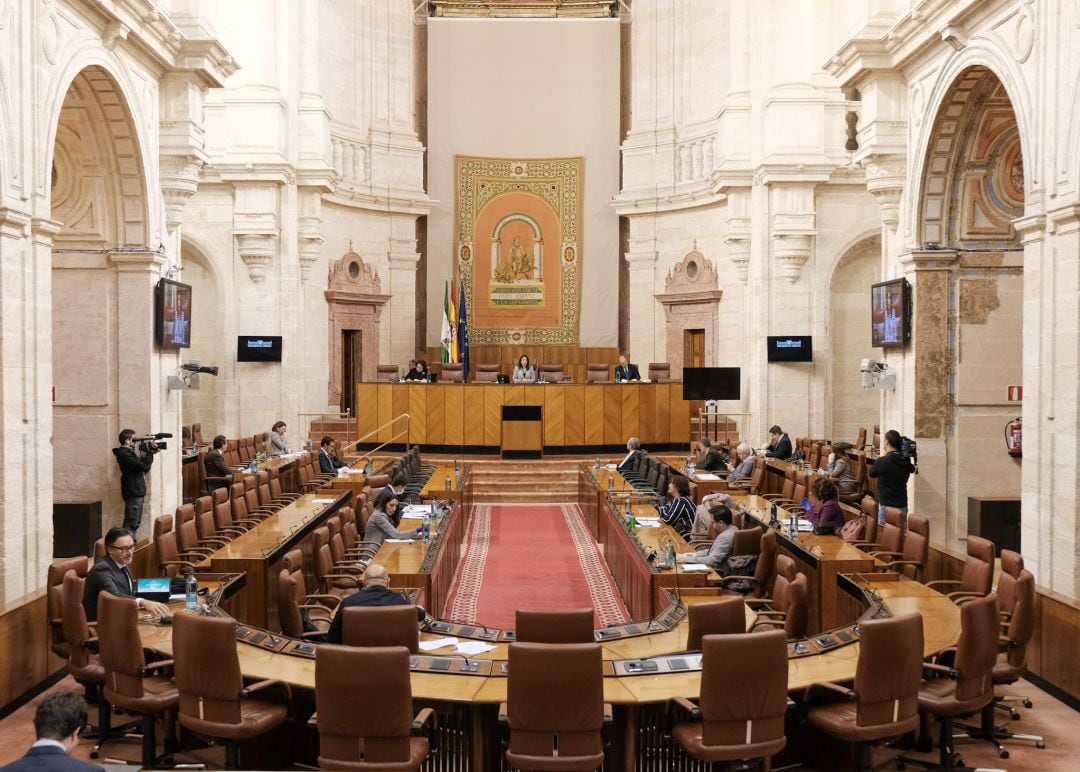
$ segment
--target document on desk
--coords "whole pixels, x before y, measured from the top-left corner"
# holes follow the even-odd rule
[[[710,473],[696,473],[694,476],[694,480],[699,481],[717,481],[721,479],[718,475]]]
[[[661,522],[659,517],[638,517],[636,518],[638,526],[643,527],[659,527]]]
[[[386,543],[412,543],[415,539],[401,539],[387,538],[383,540]]]
[[[430,506],[420,505],[406,505],[403,510],[403,516],[406,517],[411,516],[416,517],[429,515],[431,510]]]
[[[487,644],[481,641],[462,641],[457,644],[455,651],[468,656],[472,656],[494,650],[496,646]]]
[[[700,563],[680,563],[680,570],[685,573],[709,572],[711,570],[708,565]]]
[[[424,651],[431,651],[450,646],[457,645],[459,642],[459,638],[450,636],[428,641],[419,641],[419,648]]]
[[[332,503],[337,500],[334,498],[318,497],[310,500],[310,503],[315,504],[327,504]]]

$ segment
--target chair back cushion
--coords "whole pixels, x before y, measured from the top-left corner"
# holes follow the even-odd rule
[[[1015,588],[1016,582],[1024,568],[1023,556],[1015,551],[1003,549],[1000,554],[1001,571],[995,591],[998,598],[999,612],[1012,612],[1015,604]]]
[[[410,755],[410,735],[412,719],[412,699],[409,666],[410,654],[404,647],[383,647],[359,648],[322,644],[316,650],[315,685],[321,760],[391,764],[408,762]],[[377,699],[356,699],[360,694],[377,695]],[[336,768],[323,764],[323,768]]]
[[[563,610],[534,610],[520,609],[516,611],[515,641],[523,642],[556,644],[579,643],[590,643],[594,641],[594,612],[592,608]]]
[[[1016,668],[1026,668],[1026,648],[1034,633],[1036,592],[1035,582],[1032,572],[1022,569],[1015,585],[1015,597],[1012,614],[1007,630],[1007,637],[1014,643],[1007,649],[1006,662]]]
[[[961,591],[987,594],[991,591],[993,579],[995,552],[994,544],[988,540],[974,535],[968,535],[967,540],[967,557],[965,562],[961,579]]]
[[[179,693],[179,707],[181,715],[197,721],[224,724],[238,724],[241,718],[240,693],[243,688],[236,643],[236,621],[226,617],[213,617],[182,612],[174,615],[172,624],[175,680]]]
[[[784,631],[788,639],[799,638],[805,636],[808,627],[809,607],[809,595],[808,584],[806,575],[800,572],[791,583],[788,590],[788,607],[786,611]]]
[[[565,644],[515,643],[509,645],[508,665],[507,706],[510,734],[508,760],[516,767],[515,757],[550,758],[556,746],[560,757],[599,756],[595,766],[599,766],[603,750],[600,731],[603,723],[603,682],[601,649],[598,643]]]
[[[787,707],[788,664],[785,634],[778,629],[762,633],[706,636],[702,641],[701,710],[703,723],[702,740],[706,746],[755,744],[784,738],[784,717]]]
[[[746,632],[746,622],[745,605],[741,597],[728,597],[714,602],[690,604],[687,608],[688,620],[688,633],[686,650],[700,652],[704,635],[719,635],[740,634]]]
[[[412,653],[419,652],[419,634],[417,622],[417,609],[415,605],[400,605],[396,606],[357,606],[342,609],[342,642],[346,645],[360,647],[373,647],[402,646]]]
[[[923,621],[920,614],[915,613],[897,617],[868,620],[860,625],[860,650],[854,685],[858,698],[856,722],[858,726],[869,726],[917,719],[919,688],[921,684],[923,648]]]
[[[755,571],[755,588],[752,594],[756,597],[764,597],[770,592],[775,580],[776,572],[777,548],[776,539],[777,533],[775,529],[767,529],[760,537],[759,548],[759,559]]]
[[[998,645],[999,619],[996,596],[989,595],[961,604],[961,634],[958,642],[954,666],[959,673],[956,683],[956,699],[962,702],[981,701],[985,696],[988,702],[993,696],[992,670],[997,659]]]
[[[141,641],[137,628],[138,609],[132,599],[115,596],[107,591],[102,591],[98,597],[97,631],[100,644],[100,654],[105,673],[105,683],[106,689],[128,698],[137,699],[143,696],[143,683],[142,672],[146,664]]]
[[[85,580],[77,574],[76,569],[72,568],[64,575],[62,583],[59,587],[61,598],[61,608],[60,615],[63,638],[68,647],[69,671],[77,678],[83,675],[83,671],[92,664],[98,664],[95,657],[82,644],[91,637],[82,600],[84,590]]]

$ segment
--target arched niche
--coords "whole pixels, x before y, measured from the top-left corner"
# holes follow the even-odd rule
[[[328,289],[324,292],[328,306],[328,342],[330,373],[328,384],[328,404],[341,406],[342,411],[350,409],[355,413],[353,386],[356,382],[373,378],[378,363],[381,309],[390,297],[381,292],[381,282],[375,269],[364,262],[360,256],[351,249],[329,268]]]
[[[698,251],[696,246],[679,262],[673,266],[665,280],[665,291],[655,296],[664,308],[666,332],[666,361],[670,363],[672,373],[679,374],[686,363],[684,344],[688,330],[704,330],[704,365],[714,364],[718,357],[718,335],[719,303],[723,294],[718,285],[718,276],[714,264]]]

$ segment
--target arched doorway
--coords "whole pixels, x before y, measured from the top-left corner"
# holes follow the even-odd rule
[[[1009,402],[1010,386],[1022,384],[1023,252],[1013,222],[1024,214],[1024,163],[1017,117],[1003,83],[989,67],[978,65],[961,71],[947,90],[934,119],[919,183],[916,233],[922,248],[909,263],[909,278],[914,286],[915,386],[914,421],[922,465],[915,483],[915,509],[932,517],[934,537],[954,546],[970,531],[981,530],[969,517],[984,511],[988,502],[1000,508],[1002,500],[1012,502],[1018,519],[1021,482],[1021,462],[1007,454],[1004,438],[1005,425],[1020,413],[1020,404]],[[999,529],[994,541],[1019,550],[1019,519],[1007,534]]]
[[[880,279],[881,247],[880,234],[858,241],[843,254],[831,278],[828,328],[832,354],[830,364],[831,424],[826,435],[834,440],[855,443],[860,428],[870,429],[878,421],[880,413],[880,391],[862,387],[860,368],[861,358],[872,356],[869,287]]]
[[[53,434],[61,440],[53,443],[53,499],[58,503],[102,502],[101,530],[121,523],[123,510],[119,489],[119,473],[111,452],[121,428],[133,428],[138,434],[170,430],[154,424],[160,414],[160,386],[150,381],[153,352],[152,286],[164,257],[151,242],[145,168],[138,133],[125,97],[113,76],[101,66],[89,66],[76,74],[65,94],[56,129],[50,174],[51,218],[62,225],[53,240],[51,283],[52,312]],[[163,484],[156,495],[147,495],[141,531],[148,532],[151,515],[159,510]]]

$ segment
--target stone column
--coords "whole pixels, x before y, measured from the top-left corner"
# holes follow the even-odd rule
[[[117,307],[121,309],[117,342],[118,387],[117,394],[117,419],[121,428],[131,428],[138,433],[164,431],[172,431],[172,426],[164,428],[158,423],[177,410],[167,411],[166,399],[179,399],[165,396],[165,378],[174,373],[179,362],[179,355],[171,351],[159,352],[154,339],[154,287],[166,262],[166,256],[152,251],[123,252],[115,251],[108,255],[115,270]],[[139,538],[149,537],[153,518],[161,513],[174,511],[179,501],[179,465],[170,462],[176,451],[171,449],[158,455],[147,480],[147,492]]]
[[[631,236],[628,242],[629,250],[624,257],[628,264],[629,280],[629,359],[638,364],[644,375],[649,362],[665,361],[666,352],[659,351],[655,341],[663,340],[662,319],[658,319],[655,295],[656,269],[658,257],[654,235],[634,233],[646,229],[651,231],[655,223],[651,218],[643,223],[641,218],[632,218],[631,223]],[[657,332],[658,323],[662,328]]]
[[[382,334],[380,344],[388,359],[379,359],[388,362],[407,362],[414,357],[416,345],[416,273],[420,258],[415,237],[415,218],[404,216],[393,216],[390,223],[391,230],[388,248],[390,304],[388,321],[389,335]],[[381,329],[387,330],[385,323]]]
[[[899,393],[913,393],[913,418],[902,422],[901,426],[882,426],[882,433],[891,427],[917,440],[919,455],[919,474],[913,477],[909,489],[909,509],[928,514],[944,513],[946,520],[932,519],[933,539],[947,542],[960,535],[959,514],[950,510],[947,495],[947,460],[946,445],[954,407],[949,384],[954,371],[949,343],[950,327],[949,301],[952,276],[957,264],[957,253],[949,250],[912,250],[900,257],[904,272],[912,286],[913,296],[912,337],[911,345],[914,359],[914,388],[898,383]]]

